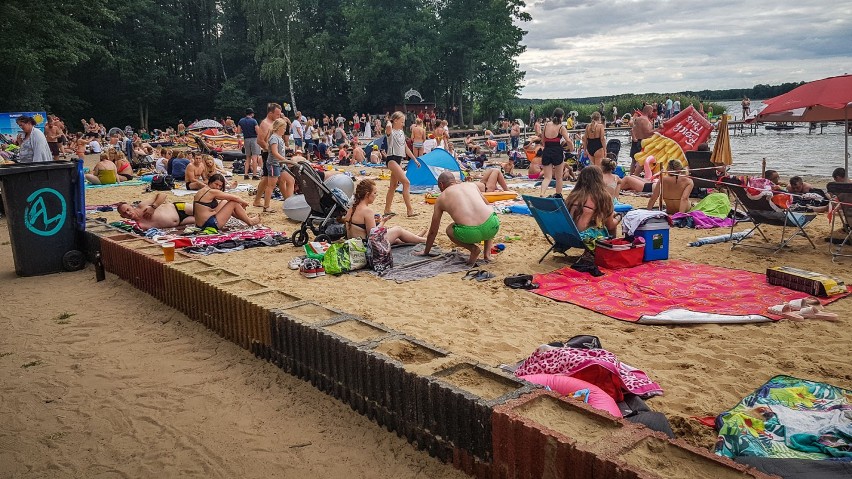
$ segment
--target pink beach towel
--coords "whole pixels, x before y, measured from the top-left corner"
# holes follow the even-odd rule
[[[521,365],[515,372],[518,377],[539,374],[563,374],[574,377],[598,386],[616,401],[622,401],[624,392],[629,392],[645,398],[663,394],[662,388],[654,382],[642,371],[619,361],[614,354],[604,349],[582,349],[562,347],[544,351],[536,350]]]

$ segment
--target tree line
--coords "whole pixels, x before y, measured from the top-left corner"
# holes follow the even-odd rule
[[[62,117],[72,126],[77,118],[94,117],[109,126],[161,127],[198,118],[241,114],[246,107],[262,108],[267,102],[287,103],[307,114],[366,112],[381,113],[402,102],[403,93],[412,87],[444,111],[457,105],[463,123],[472,121],[473,115],[496,110],[517,96],[523,75],[515,58],[526,49],[520,42],[526,32],[514,23],[530,20],[522,0],[149,0],[64,0],[60,2],[6,1],[0,16],[0,71],[4,72],[4,86],[0,90],[0,111],[46,110]]]

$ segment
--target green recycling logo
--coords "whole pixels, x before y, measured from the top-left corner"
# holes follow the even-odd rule
[[[65,199],[60,193],[51,188],[42,188],[31,193],[27,199],[27,205],[24,212],[24,220],[26,228],[31,232],[40,236],[51,236],[57,233],[61,229],[65,222],[67,217],[67,207]]]

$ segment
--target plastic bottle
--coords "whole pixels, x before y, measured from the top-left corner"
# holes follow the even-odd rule
[[[96,282],[99,282],[105,280],[105,272],[101,257],[101,253],[98,251],[95,255],[95,260],[94,264],[96,275]]]

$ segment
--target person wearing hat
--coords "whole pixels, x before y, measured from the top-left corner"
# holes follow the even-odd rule
[[[53,158],[47,141],[43,132],[36,127],[36,123],[33,117],[22,115],[16,119],[16,123],[21,128],[22,133],[18,135],[17,142],[20,148],[18,152],[17,161],[21,163],[50,162]]]
[[[254,117],[255,113],[252,108],[246,108],[245,115],[238,123],[239,131],[243,133],[244,146],[246,157],[244,173],[244,179],[249,179],[250,175],[256,180],[259,180],[258,171],[262,169],[261,150],[257,142],[257,128],[258,124]]]

